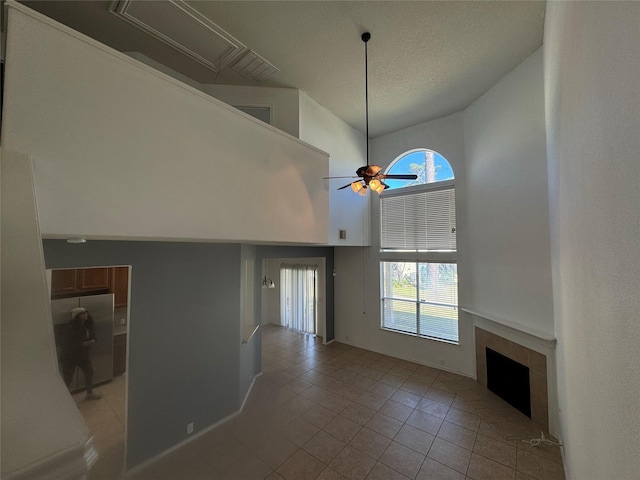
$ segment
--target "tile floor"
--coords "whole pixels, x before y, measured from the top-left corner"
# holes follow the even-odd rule
[[[98,460],[89,473],[88,480],[114,480],[120,478],[124,462],[125,416],[125,390],[126,374],[114,378],[111,382],[96,386],[93,391],[102,395],[100,400],[85,400],[85,392],[75,393],[73,397],[92,435],[94,444],[99,456]]]
[[[196,438],[183,447],[127,477],[136,480],[300,480],[459,479],[564,480],[559,448],[555,446],[533,446],[521,440],[540,437],[540,427],[471,379],[339,343],[324,345],[318,339],[272,325],[263,328],[263,375],[257,378],[242,413],[219,427]],[[122,450],[121,428],[96,421],[91,426],[101,458],[89,475],[90,480],[119,479],[116,452]],[[80,405],[81,410],[104,410],[98,400],[94,406]],[[120,418],[116,406],[112,416]],[[115,433],[113,439],[109,439],[108,431]],[[111,416],[103,411],[102,420]],[[103,400],[110,401],[110,393]]]

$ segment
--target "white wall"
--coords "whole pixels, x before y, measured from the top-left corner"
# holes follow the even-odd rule
[[[471,296],[467,307],[491,317],[516,323],[553,337],[553,314],[547,185],[543,73],[543,54],[540,48],[464,111],[464,137],[466,157],[467,195],[468,270]]]
[[[637,158],[640,147],[640,64],[637,57],[640,40],[640,4],[635,2],[548,2],[545,29],[545,87],[549,167],[549,192],[552,231],[551,242],[556,333],[558,340],[558,383],[561,431],[568,479],[637,479],[640,471],[640,415],[637,408],[640,395],[640,330],[638,313],[640,309],[640,163]]]
[[[267,106],[271,108],[273,126],[296,137],[330,154],[329,176],[351,176],[355,174],[355,170],[366,163],[366,147],[363,134],[344,122],[305,93],[296,89],[253,86],[237,86],[210,84],[200,84],[137,52],[129,52],[128,55],[182,82],[190,85],[230,105],[237,106]],[[341,186],[349,183],[349,179],[323,180],[319,174],[315,182],[325,184],[329,193],[329,245],[356,245],[369,244],[369,204],[367,199],[353,195],[350,189],[336,191]],[[339,232],[342,228],[347,230],[347,240],[339,240]]]
[[[337,340],[397,357],[458,372],[470,376],[475,375],[474,359],[473,331],[468,315],[460,311],[460,345],[453,345],[380,330],[379,237],[379,197],[371,194],[372,244],[371,248],[335,248],[335,328]],[[417,148],[428,148],[439,152],[450,161],[456,177],[457,217],[460,225],[464,225],[465,213],[465,176],[462,114],[458,113],[444,118],[405,129],[373,140],[371,146],[372,162],[386,168],[396,157],[409,150]],[[458,264],[460,280],[459,291],[460,304],[466,299],[466,287],[464,279],[466,241],[463,228],[458,229]]]
[[[20,5],[12,4],[9,17],[3,134],[3,146],[29,154],[33,159],[42,235],[51,238],[79,235],[91,238],[115,239],[119,238],[229,241],[327,243],[329,191],[320,179],[328,174],[328,155],[209,96],[79,34]]]
[[[202,84],[203,91],[230,105],[237,106],[250,106],[271,107],[272,126],[299,138],[299,90],[290,88],[274,88],[254,86],[239,86],[208,84]]]
[[[138,52],[124,52],[128,56],[137,60],[184,83],[204,92],[225,103],[234,106],[250,106],[271,107],[271,125],[295,137],[299,137],[299,90],[290,88],[278,88],[255,86],[244,86],[209,84],[200,83]]]
[[[81,478],[87,471],[89,466],[85,460],[85,448],[89,447],[87,451],[87,461],[95,454],[89,443],[89,432],[58,371],[52,328],[48,286],[46,281],[41,239],[38,227],[31,163],[28,157],[3,150],[1,162],[1,268],[1,385],[1,409],[2,478]]]
[[[280,265],[283,259],[277,258],[263,259],[262,274],[263,272],[263,280],[265,275],[271,279],[275,283],[275,288],[262,288],[262,309],[261,324],[271,324],[281,325],[280,304],[280,289],[281,285],[280,278]]]
[[[358,167],[366,164],[366,145],[364,135],[337,117],[328,110],[316,102],[304,92],[300,92],[300,139],[329,153],[329,171],[331,176],[353,176]],[[327,175],[318,174],[316,182],[327,189],[329,197],[329,245],[348,246],[369,244],[369,206],[368,197],[362,197],[353,193],[350,188],[337,191],[340,186],[350,183],[350,179],[341,179],[323,180]],[[339,240],[339,229],[347,230],[347,240]]]

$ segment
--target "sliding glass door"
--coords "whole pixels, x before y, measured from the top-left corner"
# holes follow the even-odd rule
[[[280,270],[281,290],[281,324],[293,329],[311,334],[316,334],[317,312],[316,304],[317,290],[317,267],[308,265],[282,265]]]

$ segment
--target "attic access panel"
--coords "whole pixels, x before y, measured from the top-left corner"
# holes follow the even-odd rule
[[[110,12],[179,51],[213,71],[218,72],[248,50],[247,47],[209,19],[182,1],[176,0],[149,1],[139,0],[115,0],[110,7]]]

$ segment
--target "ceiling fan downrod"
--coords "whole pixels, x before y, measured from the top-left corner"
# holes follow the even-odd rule
[[[366,165],[369,166],[369,113],[368,90],[368,51],[367,44],[371,37],[371,34],[368,32],[364,32],[361,37],[361,38],[365,45],[365,109],[366,131]]]
[[[361,34],[361,38],[365,45],[365,133],[366,149],[366,165],[357,169],[355,177],[324,177],[327,178],[359,178],[356,180],[337,189],[340,190],[350,187],[352,191],[362,196],[366,196],[368,190],[373,190],[379,194],[389,186],[382,181],[386,178],[407,180],[416,179],[418,175],[412,174],[390,174],[382,173],[382,167],[375,165],[370,165],[369,160],[369,112],[368,89],[368,48],[367,43],[372,36],[368,31]]]

